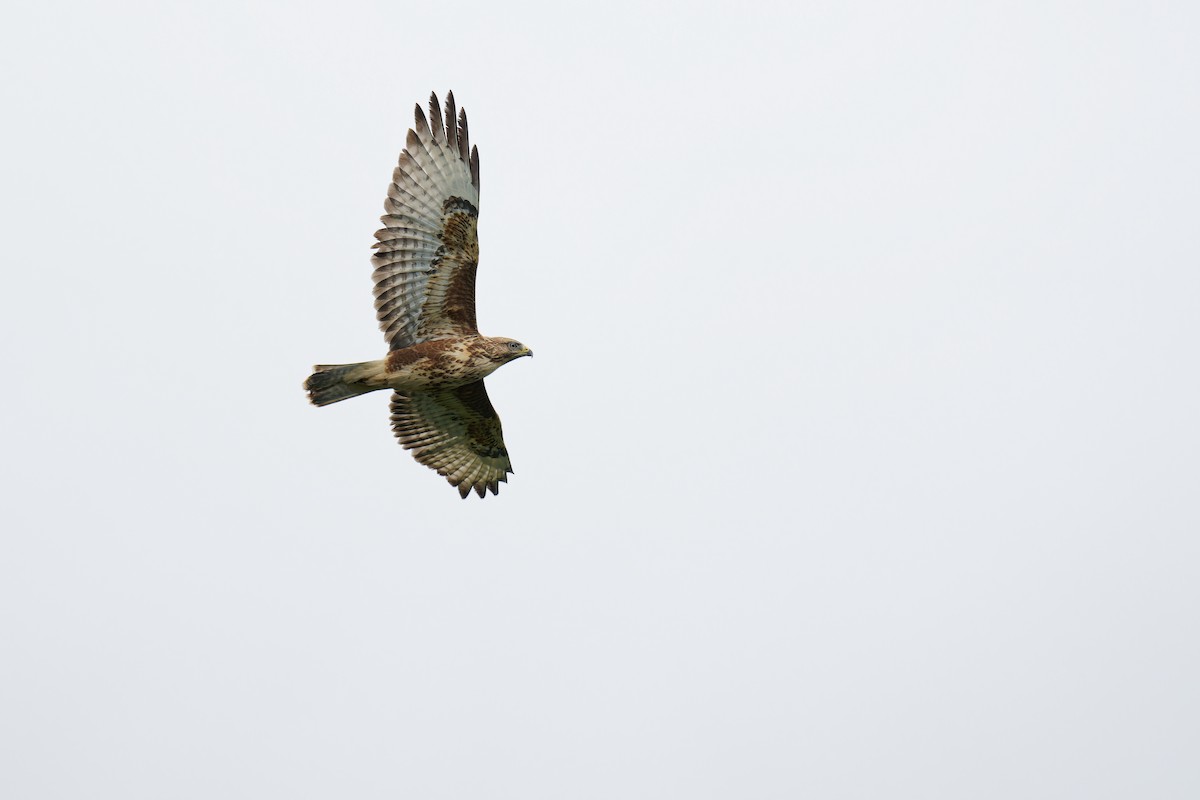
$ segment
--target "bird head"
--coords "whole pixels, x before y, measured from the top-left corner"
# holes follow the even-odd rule
[[[510,361],[523,356],[533,356],[532,351],[520,342],[512,339],[501,337],[490,337],[488,341],[488,354],[494,360],[502,363]]]

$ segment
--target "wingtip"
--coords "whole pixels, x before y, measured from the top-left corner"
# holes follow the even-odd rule
[[[441,108],[435,91],[431,93],[428,104],[429,112],[429,118],[432,125],[434,136],[440,141],[445,141],[445,135],[443,125]]]
[[[456,105],[452,90],[447,92],[444,115],[445,117],[445,128],[447,139],[447,143],[453,150],[457,150],[459,146],[458,141],[458,132],[456,122]]]
[[[459,138],[459,154],[461,159],[465,162],[469,161],[470,144],[468,124],[465,109],[459,109],[458,120]]]

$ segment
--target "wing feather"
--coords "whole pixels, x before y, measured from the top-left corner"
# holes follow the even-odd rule
[[[450,156],[447,152],[444,136],[439,140],[435,138],[427,126],[423,129],[418,126],[414,142],[411,136],[407,138],[407,147],[412,158],[411,164],[420,170],[421,174],[413,176],[418,179],[439,186],[453,185],[456,177],[452,170]],[[436,211],[440,211],[440,203],[436,202],[430,207]]]
[[[448,138],[448,144],[454,153],[459,151],[457,126],[456,121],[457,114],[454,96],[452,90],[447,93],[445,117],[445,127]]]
[[[459,112],[458,123],[458,128],[459,132],[458,141],[458,152],[463,162],[468,162],[470,150],[467,119],[465,110]]]
[[[440,177],[430,175],[423,166],[414,159],[409,151],[405,150],[401,155],[393,172],[393,179],[388,191],[388,198],[400,204],[402,210],[406,207],[427,226],[436,226],[440,223],[443,201],[439,187]]]
[[[478,257],[477,225],[479,172],[477,151],[469,150],[465,112],[458,109],[450,92],[443,111],[434,94],[430,97],[428,119],[418,104],[414,111],[414,127],[409,130],[385,200],[384,227],[377,232],[373,264],[377,317],[391,349],[407,347],[420,342],[452,336],[477,334],[474,289]]]
[[[464,499],[473,489],[482,498],[488,490],[497,495],[500,482],[506,481],[512,467],[503,439],[501,423],[487,395],[484,382],[480,380],[457,388],[427,392],[394,392],[391,402],[391,421],[394,434],[404,448],[410,450],[417,461],[435,470],[457,488]]]
[[[442,120],[442,114],[436,92],[431,92],[429,100],[429,117],[432,122],[434,138],[438,139],[445,139],[445,133]]]

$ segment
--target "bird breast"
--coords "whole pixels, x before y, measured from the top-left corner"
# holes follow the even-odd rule
[[[460,337],[419,343],[409,347],[392,351],[385,361],[386,371],[384,376],[389,387],[400,390],[426,390],[456,387],[479,380],[494,372],[500,364],[490,358],[478,337]]]

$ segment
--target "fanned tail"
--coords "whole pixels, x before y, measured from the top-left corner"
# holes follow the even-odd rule
[[[314,365],[314,373],[305,381],[304,386],[309,395],[310,402],[317,406],[324,406],[376,390],[383,387],[369,385],[361,381],[374,362],[363,362],[354,364],[338,365]]]

